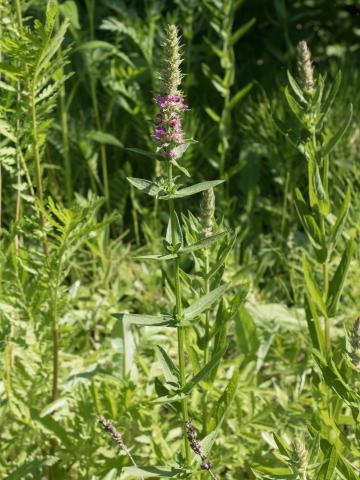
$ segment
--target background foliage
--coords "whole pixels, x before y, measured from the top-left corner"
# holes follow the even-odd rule
[[[360,101],[359,78],[360,7],[356,0],[232,0],[134,1],[92,0],[59,2],[60,17],[43,32],[34,19],[44,22],[46,1],[21,1],[22,28],[13,2],[0,0],[1,65],[0,72],[1,193],[0,324],[1,373],[0,392],[0,478],[115,479],[129,463],[100,431],[96,419],[98,414],[113,419],[140,465],[174,465],[179,444],[179,425],[167,407],[152,403],[162,371],[154,347],[160,343],[172,353],[176,340],[162,329],[122,327],[111,314],[122,311],[156,314],[173,301],[168,277],[158,266],[134,261],[133,256],[157,252],[169,217],[158,202],[135,193],[125,177],[152,177],[161,174],[161,164],[139,154],[135,149],[152,150],[151,134],[161,46],[161,31],[168,21],[180,26],[183,44],[184,91],[192,112],[185,119],[184,132],[198,141],[187,150],[182,161],[196,181],[224,178],[226,182],[217,195],[217,222],[239,231],[234,250],[227,260],[226,280],[235,288],[247,285],[247,302],[229,322],[227,337],[230,345],[217,377],[211,402],[216,405],[228,380],[238,369],[239,382],[221,432],[211,453],[219,478],[305,478],[285,471],[279,458],[287,455],[283,445],[275,442],[271,432],[278,433],[289,446],[296,440],[309,451],[317,440],[314,430],[322,432],[322,454],[331,459],[325,439],[334,440],[340,457],[344,454],[359,474],[360,434],[347,413],[338,426],[318,402],[329,393],[320,389],[303,309],[304,285],[300,257],[310,244],[296,216],[293,199],[295,185],[305,191],[307,183],[305,161],[275,126],[273,115],[295,129],[297,124],[283,101],[287,68],[296,69],[296,44],[306,38],[312,51],[316,70],[333,79],[337,69],[342,69],[343,81],[329,121],[329,131],[335,130],[352,102],[354,113],[351,126],[332,154],[330,184],[336,212],[342,206],[347,185],[353,186],[347,234],[358,241],[360,206],[358,193],[360,141],[358,115]],[[347,337],[360,306],[357,278],[359,255],[355,249],[341,306],[332,324],[337,359],[350,348]],[[30,185],[38,185],[36,161],[30,147],[37,124],[45,206],[39,205]],[[59,395],[54,402],[51,392],[52,340],[55,331],[59,333]],[[194,395],[191,407],[196,426],[201,408],[200,395]],[[182,207],[198,217],[200,202],[183,200]],[[314,478],[354,478],[343,469]],[[38,247],[43,241],[45,229],[51,254],[46,256]],[[183,267],[190,277],[200,266],[190,260]],[[39,72],[38,53],[49,57]],[[36,123],[31,115],[30,103],[38,105]],[[359,375],[353,372],[352,389],[359,385]],[[189,280],[187,294],[192,298],[196,290]],[[42,210],[44,229],[39,227],[38,209]],[[12,64],[12,80],[4,65]],[[339,263],[340,253],[335,252],[334,264]],[[33,98],[28,82],[35,77],[33,84]],[[314,465],[323,460],[313,455]],[[124,471],[122,478],[135,478]]]

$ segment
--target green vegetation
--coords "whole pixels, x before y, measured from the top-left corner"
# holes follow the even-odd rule
[[[360,9],[356,0],[219,0],[149,1],[0,0],[0,478],[11,480],[133,479],[137,478],[355,480],[360,475],[360,335],[357,245],[360,233],[359,170],[360,139],[357,119],[360,103],[358,58]]]

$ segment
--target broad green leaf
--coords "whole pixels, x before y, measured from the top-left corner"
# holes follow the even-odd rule
[[[349,112],[343,124],[336,133],[323,148],[321,153],[323,157],[327,156],[336,146],[346,132],[351,123],[353,112],[353,107],[350,103]]]
[[[111,314],[116,318],[121,321],[125,321],[131,324],[145,326],[153,326],[160,327],[158,326],[176,327],[177,323],[172,316],[168,315],[159,315],[155,316],[153,315],[133,314],[129,314],[125,313],[123,314]]]
[[[212,357],[210,361],[189,381],[185,385],[182,389],[183,393],[187,394],[201,381],[206,378],[206,377],[212,370],[220,361],[224,354],[227,349],[223,349],[223,350],[218,352],[214,355]]]
[[[174,364],[170,357],[162,347],[158,345],[157,347],[158,351],[158,355],[166,381],[169,382],[173,383],[177,383],[179,379],[179,373],[178,369]]]
[[[183,313],[185,320],[192,320],[198,316],[213,305],[226,291],[228,287],[227,285],[222,285],[203,296],[195,302],[190,306],[185,309]]]
[[[224,180],[215,180],[213,181],[209,181],[196,184],[186,188],[180,189],[173,194],[159,197],[162,199],[174,199],[181,198],[193,195],[200,192],[204,191],[212,187],[214,187],[224,182]]]
[[[243,25],[233,33],[230,39],[230,41],[231,45],[235,45],[253,26],[256,22],[256,18],[252,18],[252,19]]]
[[[114,136],[111,134],[105,132],[99,131],[93,131],[89,133],[89,138],[101,144],[116,146],[122,148],[123,146],[121,142]]]
[[[303,94],[303,92],[301,88],[295,79],[292,75],[290,71],[288,70],[287,72],[288,80],[294,92],[298,98],[303,104],[307,104],[308,103]]]
[[[156,196],[161,192],[161,188],[157,185],[149,180],[131,177],[127,177],[127,179],[131,185],[132,185],[139,190],[151,196]]]
[[[329,288],[327,303],[327,307],[329,316],[335,316],[339,300],[343,290],[346,277],[354,250],[354,243],[351,239],[347,244],[339,265],[330,283]]]
[[[349,211],[351,196],[351,191],[349,187],[346,193],[344,202],[339,212],[335,223],[331,230],[329,237],[329,241],[334,248],[338,239],[341,234]]]
[[[316,480],[332,480],[334,475],[337,462],[337,455],[335,446],[332,446],[327,457],[321,467],[316,477]]]
[[[253,87],[253,83],[250,83],[247,85],[235,94],[231,99],[229,103],[228,108],[231,110],[236,107],[236,106],[242,99]]]
[[[44,469],[47,469],[51,466],[57,463],[60,460],[56,457],[52,456],[47,456],[43,457],[39,457],[32,460],[26,462],[17,467],[8,475],[3,480],[23,480],[26,478],[32,478],[34,479],[42,477],[42,473]],[[31,475],[31,477],[28,476]]]
[[[325,317],[327,313],[326,309],[321,293],[317,284],[312,274],[310,265],[305,254],[303,257],[303,267],[304,277],[306,285],[310,298]]]

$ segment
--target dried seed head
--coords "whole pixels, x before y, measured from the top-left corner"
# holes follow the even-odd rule
[[[303,441],[299,438],[295,438],[293,442],[292,443],[292,459],[291,459],[293,463],[299,471],[306,471],[307,465],[308,465],[307,460],[307,454],[305,446]]]
[[[305,40],[298,42],[297,52],[298,64],[298,71],[301,84],[305,91],[310,95],[314,95],[315,88],[314,71],[311,58],[311,53]]]
[[[179,36],[178,29],[176,25],[171,24],[166,27],[164,41],[162,45],[164,58],[163,59],[163,70],[160,76],[162,96],[182,96],[182,93],[179,87],[180,87],[183,76],[180,69],[180,66],[182,62],[180,41]]]
[[[128,455],[129,455],[129,451],[123,440],[122,436],[121,435],[116,429],[111,421],[106,419],[102,416],[101,415],[98,419],[99,422],[103,428],[105,432],[110,433],[110,434],[112,438],[117,444],[120,450],[122,450]]]
[[[212,471],[213,464],[210,460],[206,458],[206,456],[201,447],[200,443],[197,439],[197,433],[195,428],[192,423],[191,418],[186,422],[187,436],[190,444],[190,448],[201,458],[201,469],[208,471],[209,475],[212,480],[217,480],[216,477]]]
[[[200,215],[201,221],[203,228],[204,237],[208,237],[212,235],[213,222],[215,210],[215,197],[214,190],[211,188],[202,193],[202,196],[200,206]]]
[[[357,317],[353,324],[351,335],[351,358],[353,363],[356,368],[360,369],[360,317]]]

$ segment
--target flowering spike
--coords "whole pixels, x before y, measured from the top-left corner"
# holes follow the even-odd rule
[[[297,52],[298,54],[298,71],[302,86],[309,95],[312,96],[315,90],[314,69],[312,64],[311,53],[305,40],[298,42]]]
[[[162,46],[164,54],[163,65],[163,69],[160,78],[162,86],[162,96],[182,96],[182,92],[179,88],[183,77],[180,68],[182,61],[180,50],[181,49],[180,45],[178,29],[176,25],[171,24],[166,27],[164,41]]]
[[[360,369],[360,317],[356,317],[358,318],[354,321],[352,330],[351,335],[351,358],[353,363],[356,368]]]
[[[164,55],[163,70],[160,76],[161,86],[160,90],[161,94],[156,96],[155,100],[161,111],[156,117],[154,133],[151,138],[157,144],[162,156],[171,159],[175,159],[178,155],[176,147],[184,143],[181,119],[181,113],[189,108],[185,102],[180,88],[182,76],[180,66],[182,61],[180,53],[180,46],[177,27],[174,25],[168,25],[163,46]]]

